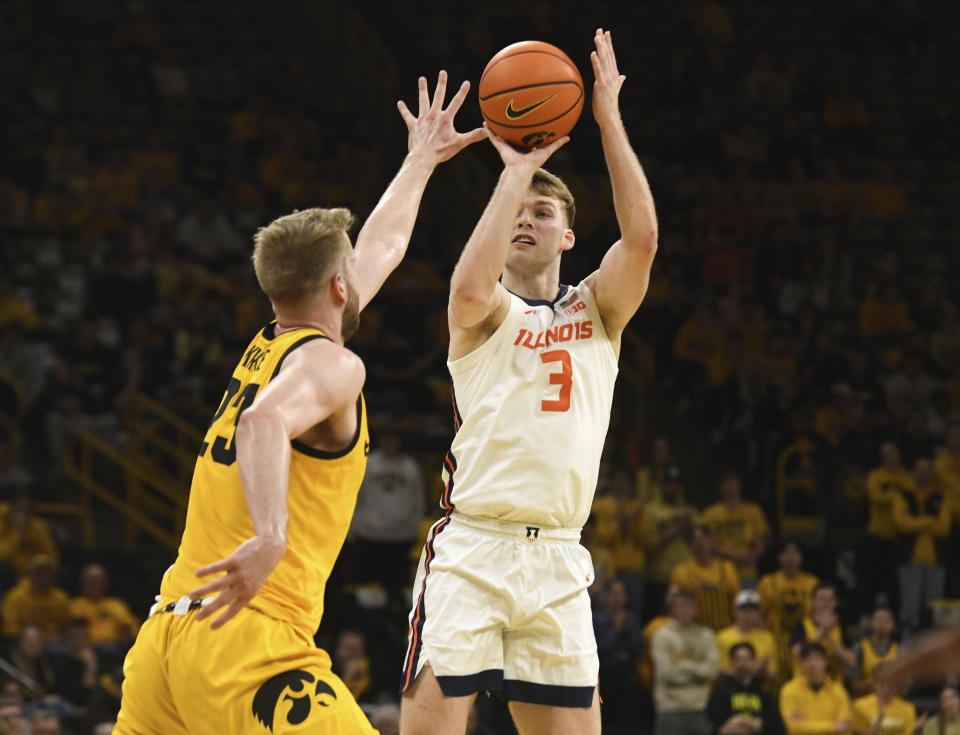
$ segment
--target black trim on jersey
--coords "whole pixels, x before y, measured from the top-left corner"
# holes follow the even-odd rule
[[[566,295],[570,288],[568,285],[560,284],[558,293],[555,298],[551,301],[543,299],[528,299],[507,289],[508,293],[518,297],[528,305],[533,306],[547,306],[552,307],[561,299]]]
[[[315,334],[306,336],[297,341],[290,346],[281,357],[276,366],[269,380],[276,378],[286,358],[291,352],[307,342],[317,339],[325,339],[332,342],[333,340],[323,334]],[[271,323],[267,328],[272,327]]]
[[[595,686],[578,687],[574,686],[551,685],[515,680],[504,680],[503,685],[503,698],[508,701],[514,701],[563,707],[573,707],[586,708],[592,706]]]
[[[474,674],[454,676],[435,676],[444,695],[449,697],[458,696],[465,696],[484,691],[501,691],[503,687],[503,669],[489,669]]]
[[[451,394],[454,419],[455,434],[459,430],[463,422],[462,416],[461,416],[457,402],[455,392],[455,388],[451,380]]]
[[[317,449],[297,439],[290,440],[292,448],[308,456],[319,459],[337,459],[345,456],[351,452],[356,446],[360,436],[361,431],[363,399],[361,394],[357,400],[357,426],[355,434],[349,444],[344,449],[337,451],[328,451]]]

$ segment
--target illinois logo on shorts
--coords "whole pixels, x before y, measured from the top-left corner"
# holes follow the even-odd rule
[[[286,706],[280,709],[281,716],[286,709],[286,721],[291,725],[299,725],[309,717],[315,704],[321,707],[330,706],[337,698],[334,690],[329,684],[304,670],[296,669],[276,675],[261,685],[254,696],[252,706],[254,716],[268,731],[273,732],[275,719],[280,704],[290,702],[288,710]],[[307,686],[316,682],[313,687]]]

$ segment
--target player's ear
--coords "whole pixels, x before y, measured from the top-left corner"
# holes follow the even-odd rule
[[[575,237],[574,233],[572,229],[567,228],[564,232],[562,239],[561,246],[561,250],[566,251],[572,249],[574,245],[575,241]]]
[[[345,304],[348,300],[348,288],[345,275],[341,272],[337,272],[331,277],[330,284],[331,291],[337,300]]]

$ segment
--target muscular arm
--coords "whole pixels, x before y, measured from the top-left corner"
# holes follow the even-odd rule
[[[447,78],[446,72],[441,70],[432,103],[429,98],[426,78],[418,79],[419,93],[419,114],[415,118],[403,102],[397,104],[408,129],[408,154],[398,172],[358,234],[356,244],[355,280],[361,309],[365,307],[381,287],[388,276],[400,264],[408,246],[426,184],[437,164],[450,158],[466,146],[483,138],[483,130],[479,128],[464,134],[457,133],[454,127],[454,117],[461,105],[469,88],[469,82],[464,82],[447,108],[443,109]]]
[[[197,577],[226,572],[211,582],[191,592],[190,597],[195,600],[219,592],[214,601],[198,612],[197,619],[202,620],[226,606],[226,610],[212,625],[220,627],[252,599],[286,552],[287,494],[292,440],[342,410],[353,410],[365,377],[364,365],[355,354],[340,345],[324,340],[317,340],[303,345],[288,356],[279,375],[266,386],[249,409],[241,415],[235,435],[238,469],[255,535],[243,543],[227,558],[196,570]]]
[[[606,331],[613,339],[617,338],[639,306],[647,290],[652,262],[657,249],[658,227],[652,195],[641,165],[630,144],[620,116],[618,100],[619,90],[625,78],[618,71],[609,32],[598,30],[594,40],[597,48],[591,55],[596,80],[594,88],[593,105],[594,115],[600,129],[605,158],[610,175],[615,209],[622,237],[608,251],[588,284],[594,292]]]
[[[936,680],[960,672],[960,626],[955,626],[948,629],[928,634],[907,650],[901,652],[900,656],[890,664],[884,673],[891,685],[899,687],[903,685],[910,679]]]

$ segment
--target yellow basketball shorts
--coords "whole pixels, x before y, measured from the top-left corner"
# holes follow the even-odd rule
[[[329,655],[290,624],[269,617],[247,607],[218,631],[210,630],[210,620],[194,621],[194,613],[157,612],[146,621],[125,660],[122,702],[113,735],[282,735],[286,733],[336,735],[377,734],[343,682],[332,673]]]

